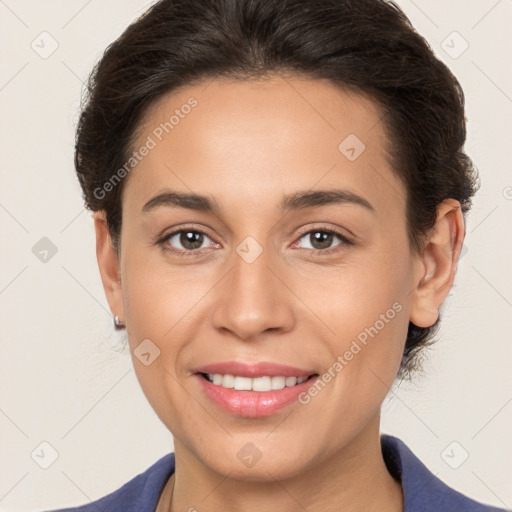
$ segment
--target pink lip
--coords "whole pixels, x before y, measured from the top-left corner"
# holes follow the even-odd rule
[[[285,365],[268,362],[263,362],[252,364],[234,361],[227,361],[207,365],[193,369],[191,373],[231,374],[231,375],[254,378],[263,376],[308,377],[313,374],[318,373],[313,369],[306,370]]]
[[[215,385],[197,373],[195,376],[207,397],[223,410],[234,415],[254,418],[268,416],[275,413],[289,405],[298,399],[299,394],[306,391],[314,382],[318,377],[313,377],[298,385],[277,390],[272,390],[267,392],[241,391],[225,388],[219,385]]]
[[[193,370],[203,392],[212,401],[223,410],[233,415],[256,418],[272,415],[297,400],[299,395],[310,387],[318,377],[313,377],[300,384],[278,390],[272,390],[267,392],[243,391],[225,388],[219,385],[215,385],[201,375],[201,373],[224,374],[254,378],[263,376],[308,377],[316,373],[314,370],[304,370],[288,366],[265,362],[252,365],[233,361],[207,365]]]

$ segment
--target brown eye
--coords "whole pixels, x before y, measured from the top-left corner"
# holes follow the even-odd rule
[[[297,246],[321,253],[329,254],[331,252],[335,252],[342,249],[344,247],[353,244],[350,240],[342,234],[332,229],[319,229],[317,228],[303,233],[300,237]],[[306,245],[300,245],[301,240],[306,240]]]
[[[329,248],[333,242],[334,236],[332,233],[317,231],[309,234],[309,239],[313,248],[318,250],[325,249]]]
[[[206,234],[200,231],[192,230],[181,230],[172,233],[164,237],[162,244],[172,251],[181,252],[186,252],[195,251],[204,247],[204,242],[210,239]]]

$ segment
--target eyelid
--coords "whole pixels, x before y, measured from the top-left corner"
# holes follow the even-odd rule
[[[347,243],[354,244],[356,238],[351,231],[349,236],[343,232],[342,228],[331,227],[324,225],[311,225],[300,229],[297,235],[298,240],[306,234],[313,232],[329,232],[337,235]]]
[[[207,236],[213,240],[213,237],[209,233],[209,229],[203,226],[195,224],[189,224],[191,225],[184,224],[186,225],[180,225],[176,227],[170,228],[166,228],[161,234],[157,235],[156,239],[157,243],[159,240],[166,239],[183,231],[192,231],[197,232],[203,234]]]

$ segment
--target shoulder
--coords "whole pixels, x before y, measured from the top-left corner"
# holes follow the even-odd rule
[[[390,473],[402,482],[404,501],[404,512],[506,512],[505,509],[498,508],[478,502],[451,488],[435,476],[416,456],[403,441],[395,437],[383,434],[381,440],[383,456]]]
[[[97,512],[103,510],[107,511],[123,510],[123,512],[154,512],[161,493],[165,484],[174,471],[175,467],[175,462],[174,453],[170,453],[164,456],[143,472],[139,474],[118,489],[100,499],[78,507],[54,510],[48,512]]]

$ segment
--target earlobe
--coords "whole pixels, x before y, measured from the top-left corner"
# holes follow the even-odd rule
[[[94,212],[93,217],[96,236],[96,254],[100,273],[106,297],[110,307],[112,314],[122,320],[124,319],[124,311],[122,290],[120,266],[118,254],[112,244],[110,234],[108,228],[104,211]]]
[[[439,314],[439,309],[449,293],[455,278],[459,258],[465,234],[465,226],[460,203],[453,199],[447,199],[438,206],[436,223],[431,234],[425,244],[422,253],[418,257],[420,261],[416,278],[417,283],[412,293],[410,321],[418,327],[430,327],[437,321]]]

